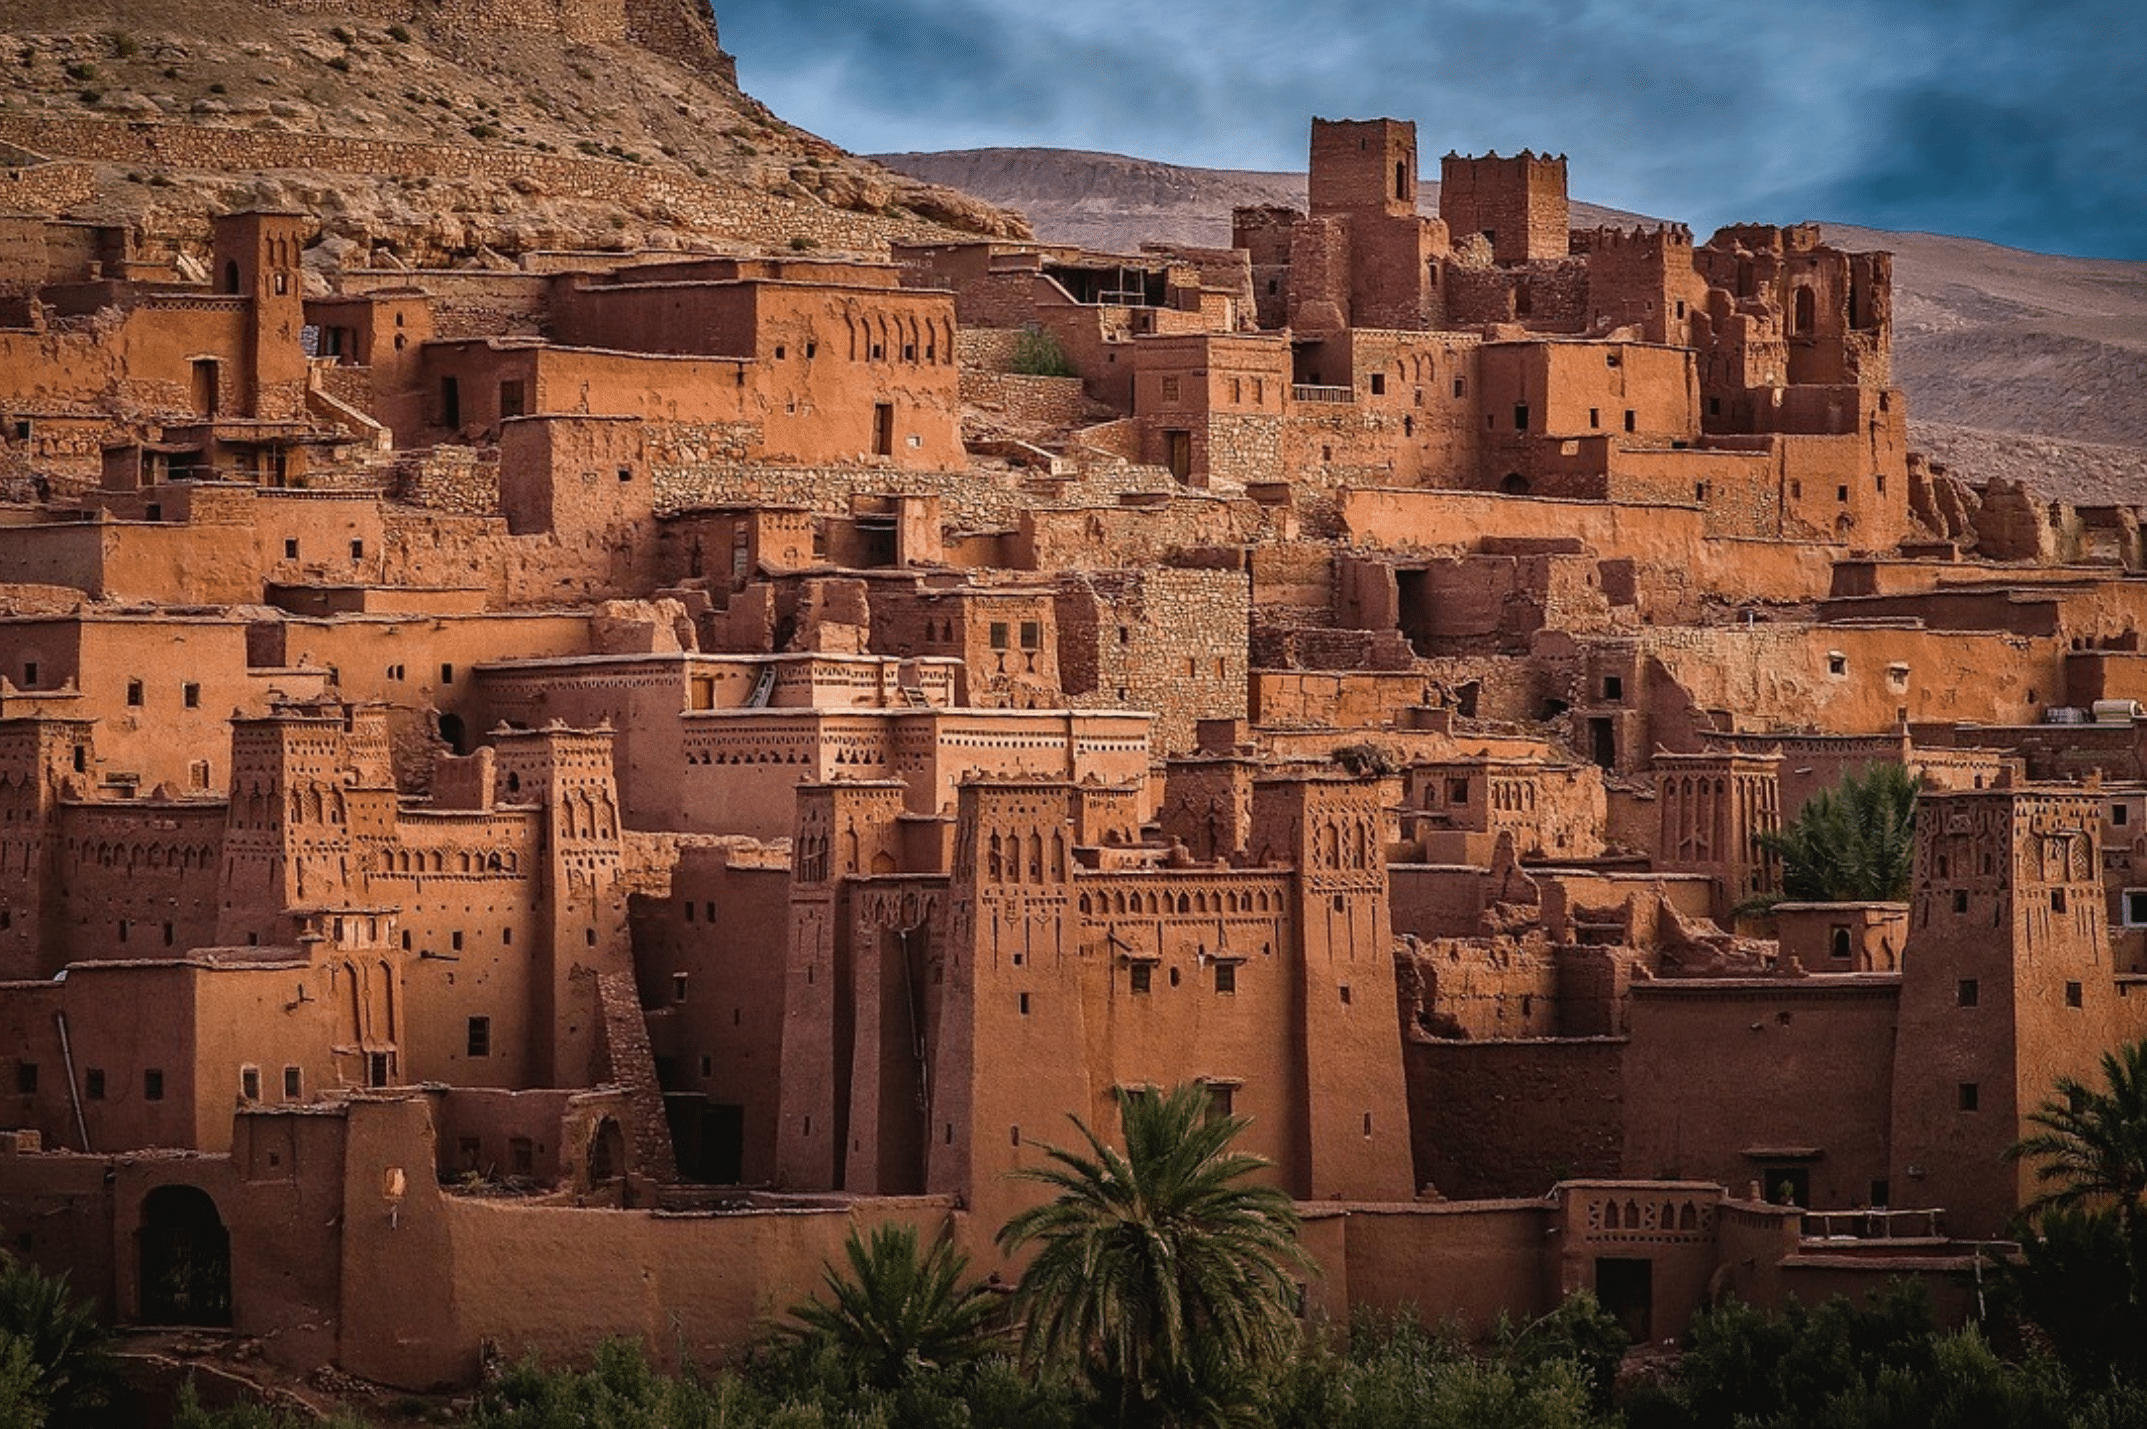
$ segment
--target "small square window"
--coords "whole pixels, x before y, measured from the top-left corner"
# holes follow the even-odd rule
[[[182,690],[183,704],[185,708],[193,709],[200,707],[201,688],[198,683],[188,682],[183,685]]]
[[[1618,675],[1606,675],[1603,679],[1603,698],[1607,701],[1618,701],[1623,699],[1623,688],[1622,677]]]
[[[1148,994],[1152,987],[1152,966],[1144,962],[1130,964],[1129,970],[1129,981],[1130,991],[1136,994]]]
[[[164,1073],[159,1069],[147,1069],[144,1073],[144,1099],[150,1101],[162,1101],[165,1093],[165,1082]]]
[[[1952,897],[1952,904],[1953,912],[1957,914],[1966,914],[1969,909],[1969,896],[1966,890],[1954,890]]]
[[[441,663],[440,668],[439,682],[444,685],[453,684],[455,677],[455,666],[451,663]]]
[[[23,684],[25,688],[34,687],[38,679],[39,669],[38,663],[34,661],[25,661],[23,667]]]
[[[2068,981],[2065,985],[2065,1004],[2070,1008],[2081,1008],[2083,1004],[2083,984],[2078,981]]]
[[[1018,995],[1018,1007],[1020,1015],[1028,1016],[1030,1012],[1030,993],[1023,992]]]
[[[685,972],[677,972],[672,975],[672,985],[673,1001],[682,1003],[687,1000],[689,981],[689,974]]]
[[[1225,961],[1216,963],[1214,973],[1214,985],[1216,993],[1227,994],[1234,994],[1237,989],[1237,963]]]
[[[128,681],[126,689],[125,703],[130,707],[141,707],[144,703],[144,683],[137,679]]]
[[[2122,896],[2123,920],[2126,926],[2147,926],[2147,890],[2135,889],[2126,889]]]
[[[989,626],[989,644],[992,649],[999,650],[1004,650],[1008,648],[1009,626],[1004,622],[991,622]]]
[[[284,541],[284,558],[288,560],[295,560],[299,558],[300,546],[298,539],[290,538]]]
[[[18,1095],[33,1095],[38,1091],[39,1075],[38,1063],[23,1061],[16,1064],[16,1083]]]
[[[1957,1106],[1961,1112],[1975,1112],[1979,1106],[1979,1085],[1973,1082],[1964,1082],[1957,1085]]]
[[[519,1176],[532,1176],[535,1172],[535,1144],[531,1139],[523,1137],[509,1138],[509,1158],[512,1174]]]
[[[1979,1005],[1979,980],[1971,978],[1957,981],[1957,1005],[1964,1008],[1972,1008]]]
[[[1375,373],[1370,375],[1370,390],[1372,395],[1380,396],[1385,394],[1385,378],[1383,374]]]
[[[283,1096],[285,1100],[298,1100],[302,1098],[303,1078],[302,1069],[295,1065],[287,1065],[283,1070]]]
[[[451,949],[458,952],[462,950],[464,945],[464,934],[459,930],[451,933]]]
[[[1037,621],[1022,621],[1020,625],[1020,645],[1023,650],[1038,650],[1041,645],[1041,623]]]
[[[103,1069],[92,1069],[85,1071],[85,1096],[90,1100],[103,1100],[106,1093],[106,1075]]]
[[[2063,887],[2050,889],[2049,897],[2050,907],[2053,912],[2062,913],[2068,911],[2067,892]]]
[[[1833,676],[1845,676],[1847,672],[1847,660],[1845,655],[1839,652],[1830,652],[1827,658],[1828,675]]]
[[[474,1016],[467,1019],[466,1049],[467,1055],[472,1058],[484,1058],[490,1056],[490,1031],[489,1016]]]
[[[1210,1122],[1230,1117],[1234,1114],[1235,1087],[1224,1084],[1209,1084],[1207,1088],[1209,1095],[1209,1104],[1205,1118]]]
[[[1624,430],[1630,434],[1637,431],[1637,415],[1635,410],[1627,409],[1624,413]]]
[[[2113,804],[2110,811],[2110,822],[2115,826],[2127,826],[2129,815],[2128,806],[2121,804]]]
[[[246,1066],[241,1068],[241,1097],[248,1102],[259,1101],[261,1090],[260,1072],[257,1066]]]
[[[349,543],[350,555],[353,560],[362,559],[365,554],[364,543],[362,539],[354,539]]]

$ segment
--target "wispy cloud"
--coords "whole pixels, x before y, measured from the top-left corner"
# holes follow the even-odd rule
[[[1443,0],[1383,6],[1325,0],[1054,0],[718,0],[718,18],[747,88],[790,119],[860,151],[1035,145],[1090,148],[1223,168],[1301,167],[1308,116],[1416,118],[1425,155],[1531,148],[1569,154],[1577,196],[1708,226],[1727,221],[1818,218],[1957,233],[2056,251],[2147,258],[2146,108],[2136,92],[2147,57],[2147,5],[2130,0],[1809,0],[1797,7],[1690,0]]]

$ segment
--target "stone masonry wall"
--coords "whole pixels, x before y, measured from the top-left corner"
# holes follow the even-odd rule
[[[443,513],[474,516],[492,516],[500,513],[498,449],[479,451],[465,447],[442,446],[413,454],[398,466],[394,486],[398,501]]]
[[[1033,376],[964,368],[959,377],[960,398],[965,405],[981,408],[1010,422],[1037,427],[1067,427],[1088,421],[1089,405],[1081,378]]]
[[[19,168],[0,169],[0,213],[60,214],[93,198],[96,190],[95,174],[90,164],[51,162]]]

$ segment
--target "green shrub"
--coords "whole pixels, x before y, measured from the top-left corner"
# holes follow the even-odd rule
[[[1022,375],[1058,377],[1079,376],[1054,335],[1034,326],[1024,329],[1017,340],[1010,362],[1010,371]]]
[[[388,26],[387,33],[391,39],[397,43],[409,43],[412,37],[410,32],[403,24],[395,23]]]

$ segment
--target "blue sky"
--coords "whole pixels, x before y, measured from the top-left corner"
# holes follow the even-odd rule
[[[940,0],[714,0],[724,46],[738,57],[742,85],[784,117],[857,152],[1034,145],[1092,149],[1220,168],[1301,169],[1310,116],[1415,118],[1428,174],[1446,150],[1565,152],[1575,197],[1694,224],[1817,219],[1965,235],[2050,252],[2147,259],[2147,0],[1483,0]]]

